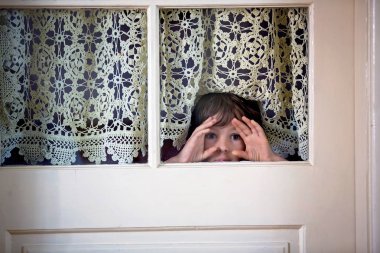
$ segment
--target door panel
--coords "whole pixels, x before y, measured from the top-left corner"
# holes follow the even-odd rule
[[[5,167],[0,169],[0,252],[207,252],[355,252],[354,149],[354,1],[329,1],[315,0],[309,5],[311,10],[310,41],[310,162],[251,163],[160,165],[136,165],[120,167],[115,166],[25,167]],[[158,84],[158,78],[154,79],[156,68],[149,80]],[[240,1],[233,4],[250,5],[251,1]],[[205,4],[201,1],[191,1],[186,4]],[[156,147],[150,147],[150,151],[159,149],[157,140]],[[150,128],[153,138],[157,129]],[[153,1],[147,1],[142,4],[158,4]],[[159,155],[149,153],[159,161]],[[220,0],[221,5],[229,3]]]

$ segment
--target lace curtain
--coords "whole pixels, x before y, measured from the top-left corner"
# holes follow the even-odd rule
[[[107,155],[120,163],[131,163],[134,157],[146,153],[147,134],[146,103],[147,74],[146,37],[146,10],[107,10],[103,9],[57,10],[42,10],[0,10],[0,105],[1,163],[11,155],[11,151],[18,148],[25,161],[32,164],[50,159],[51,164],[70,164],[75,162],[78,151],[91,162],[100,163],[107,160]]]
[[[308,158],[308,8],[252,8],[250,9],[184,9],[180,10],[166,9],[160,11],[161,23],[161,90],[162,94],[161,109],[161,133],[162,139],[172,140],[175,147],[180,148],[185,142],[194,103],[200,95],[210,92],[232,92],[245,98],[259,101],[263,120],[263,126],[274,151],[285,157],[297,153],[304,161]]]
[[[91,162],[99,163],[111,160],[121,163],[133,163],[137,156],[145,156],[147,145],[146,91],[147,87],[146,10],[118,10],[95,9],[61,10],[43,9],[39,10],[0,10],[0,161],[2,165],[16,148],[27,163],[38,163],[47,159],[52,164],[75,164],[79,152]],[[164,9],[160,11],[161,29],[160,51],[161,55],[161,141],[171,140],[178,149],[184,144],[194,103],[199,95],[209,92],[233,92],[246,98],[260,100],[265,130],[274,150],[285,156],[297,152],[304,160],[308,159],[308,47],[307,8],[253,8],[249,9]]]

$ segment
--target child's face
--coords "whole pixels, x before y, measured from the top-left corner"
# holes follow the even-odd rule
[[[205,137],[205,151],[206,149],[217,146],[218,150],[214,154],[205,161],[212,162],[234,161],[238,161],[241,159],[231,154],[233,150],[244,150],[245,146],[244,142],[231,123],[227,125],[223,126],[214,126],[210,127],[210,131]]]

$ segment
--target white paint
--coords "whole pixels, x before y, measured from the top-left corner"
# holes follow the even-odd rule
[[[370,85],[369,74],[369,34],[368,11],[369,1],[355,0],[355,34],[354,38],[355,42],[355,204],[356,226],[356,252],[370,252],[369,242],[370,234],[370,215],[369,208],[370,204],[369,199],[369,186],[370,158],[371,154],[370,149],[370,138],[371,132],[370,127],[371,123],[370,98],[369,90]]]
[[[310,108],[313,125],[310,132],[312,141],[311,152],[312,162],[258,164],[252,163],[159,165],[158,140],[149,138],[149,161],[148,165],[116,166],[92,166],[1,168],[0,173],[0,253],[20,252],[23,245],[25,251],[53,249],[57,251],[72,252],[81,241],[88,246],[89,251],[97,252],[91,245],[98,243],[111,245],[108,249],[129,243],[122,240],[136,235],[134,243],[138,245],[170,243],[169,248],[174,249],[186,242],[198,246],[202,243],[225,243],[228,237],[233,244],[265,243],[279,240],[287,243],[293,241],[297,244],[297,248],[290,248],[290,252],[367,252],[366,243],[368,239],[367,214],[367,202],[359,201],[368,198],[366,173],[369,167],[368,158],[362,151],[368,151],[368,126],[360,124],[362,118],[357,115],[368,115],[368,94],[362,91],[369,87],[362,79],[366,72],[362,67],[366,60],[358,46],[354,44],[354,25],[361,26],[360,20],[369,14],[354,10],[354,1],[358,10],[365,9],[366,1],[342,0],[325,1],[314,0],[311,6],[314,17],[310,29],[314,39],[311,45],[311,81]],[[16,0],[11,3],[2,0],[0,6],[61,6],[65,4],[75,6],[126,5],[148,7],[149,38],[148,49],[150,53],[149,70],[149,102],[157,107],[148,109],[149,129],[150,137],[158,137],[158,112],[159,99],[157,95],[159,81],[158,50],[158,35],[152,28],[157,26],[157,7],[177,5],[177,1],[152,0],[108,1],[27,1]],[[256,1],[240,0],[232,2],[237,5],[306,5],[310,1]],[[185,0],[180,5],[229,6],[232,1],[222,0]],[[167,231],[168,227],[186,228],[183,231]],[[283,232],[281,239],[274,235]],[[138,232],[133,232],[130,228],[137,228]]]
[[[371,2],[370,15],[371,19],[370,28],[372,33],[370,61],[372,60],[371,66],[371,79],[372,81],[371,86],[372,102],[371,106],[372,114],[372,128],[373,134],[371,139],[373,148],[371,155],[372,155],[372,175],[370,179],[372,182],[372,200],[371,198],[372,204],[371,215],[372,221],[372,234],[371,253],[380,252],[380,219],[379,215],[380,211],[380,109],[380,48],[380,5],[379,1],[373,0]]]
[[[148,114],[148,130],[149,134],[148,143],[148,163],[153,168],[157,167],[160,163],[160,100],[160,62],[159,55],[160,50],[158,40],[159,42],[159,10],[156,5],[149,6],[147,15],[148,20],[147,24],[148,42],[148,73],[150,73],[148,76],[148,106],[147,110]]]
[[[145,245],[130,245],[126,244],[112,245],[107,244],[75,245],[48,245],[50,246],[42,245],[32,245],[23,247],[23,252],[28,253],[83,253],[84,251],[88,251],[96,253],[112,253],[116,252],[123,253],[179,253],[177,252],[186,253],[202,253],[206,252],[215,253],[228,253],[232,252],[237,253],[288,253],[288,244],[285,242],[282,243],[274,242],[273,243],[229,244],[224,243],[216,244],[185,244],[181,243],[175,244]]]
[[[180,0],[182,1],[174,0],[120,0],[68,0],[64,1],[60,0],[31,0],[27,1],[23,0],[16,0],[10,1],[4,0],[0,0],[0,6],[13,7],[27,6],[30,7],[37,7],[41,6],[46,7],[82,7],[86,6],[93,7],[139,7],[146,8],[149,6],[156,5],[162,7],[204,7],[249,6],[296,6],[306,6],[312,3],[312,0],[272,0],[268,1],[262,0],[239,0],[235,1],[219,0],[210,1],[198,0]]]
[[[12,243],[14,246],[14,252],[19,252],[21,248],[26,252],[30,253],[39,252],[47,252],[51,253],[62,252],[173,252],[225,252],[252,253],[261,252],[274,253],[299,252],[300,231],[303,227],[295,226],[280,227],[282,226],[262,227],[242,226],[237,229],[226,226],[217,229],[209,227],[185,228],[187,227],[167,227],[160,230],[152,228],[112,229],[103,229],[94,233],[90,230],[69,230],[62,231],[58,230],[22,231],[12,231]]]

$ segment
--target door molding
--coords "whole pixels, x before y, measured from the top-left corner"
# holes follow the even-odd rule
[[[380,38],[380,5],[379,1],[371,0],[368,10],[369,10],[369,44],[369,74],[371,101],[370,107],[371,119],[371,123],[370,127],[371,131],[370,146],[371,150],[370,155],[370,181],[370,205],[369,209],[370,217],[370,252],[380,252],[380,242],[379,238],[380,234],[380,219],[378,215],[380,211],[380,183],[379,179],[380,173],[380,112],[380,86],[380,52],[379,48]]]
[[[374,174],[378,167],[375,159],[380,154],[376,147],[376,130],[374,127],[374,116],[376,112],[376,103],[379,104],[379,98],[375,95],[375,67],[374,54],[376,38],[374,36],[375,19],[374,17],[376,0],[355,0],[355,35],[354,39],[355,45],[355,198],[356,220],[356,252],[368,252],[373,253],[379,250],[375,248],[376,240],[373,232],[377,230],[373,214],[377,213],[373,208],[377,206],[375,197],[376,195],[375,189],[379,187],[375,179]]]

